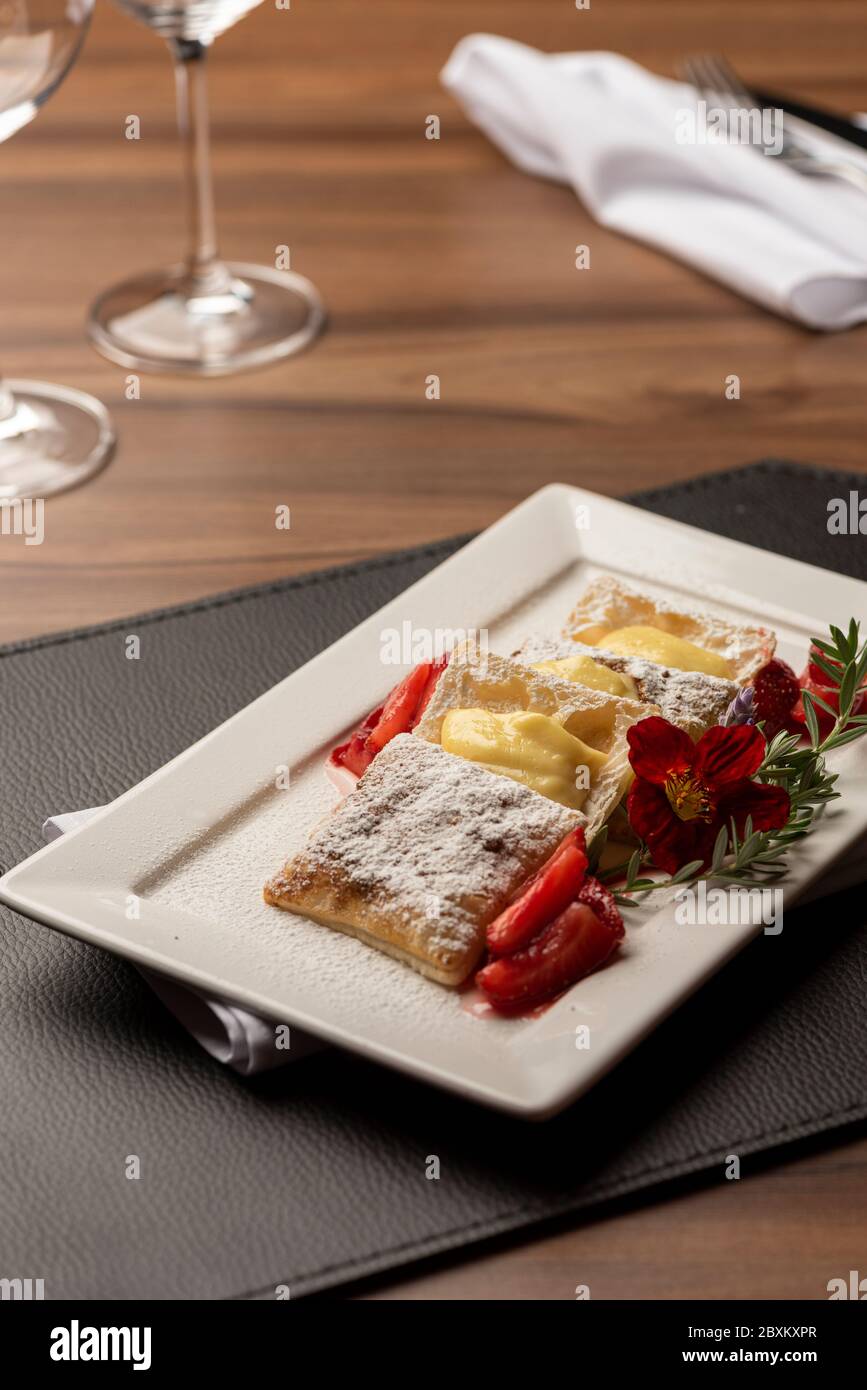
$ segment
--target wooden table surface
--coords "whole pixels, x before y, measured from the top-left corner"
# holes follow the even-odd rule
[[[293,0],[289,11],[267,2],[216,43],[211,66],[215,164],[223,253],[273,264],[276,246],[289,244],[294,267],[317,282],[330,308],[330,332],[308,355],[254,374],[201,383],[142,375],[140,400],[125,399],[126,373],[98,358],[83,337],[88,302],[116,278],[178,260],[184,236],[170,64],[162,43],[102,2],[80,62],[37,120],[0,150],[0,363],[9,376],[38,376],[91,390],[110,405],[121,438],[115,462],[91,485],[48,502],[42,547],[0,536],[0,641],[75,626],[486,525],[542,483],[562,479],[614,495],[773,454],[863,470],[867,415],[864,375],[867,330],[821,336],[776,319],[688,269],[596,226],[568,190],[518,174],[466,123],[436,79],[455,41],[472,30],[491,30],[546,48],[612,48],[671,75],[683,54],[722,48],[753,79],[844,110],[867,107],[864,61],[867,4],[852,0],[594,0],[586,12],[563,0]],[[765,1172],[394,1286],[384,1297],[565,1298],[582,1282],[598,1297],[824,1297],[827,1279],[863,1265],[867,1224],[867,1141],[860,1141]],[[291,506],[292,531],[274,529],[274,506]],[[591,246],[591,271],[574,270],[575,245]],[[424,139],[427,115],[441,116],[442,139]],[[724,399],[728,374],[741,376],[741,400]],[[441,400],[424,398],[428,375],[441,377]],[[124,138],[127,116],[140,117],[141,140]]]

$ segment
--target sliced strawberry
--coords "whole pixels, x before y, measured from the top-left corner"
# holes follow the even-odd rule
[[[476,983],[496,1008],[507,1011],[539,1003],[561,992],[603,963],[619,943],[620,936],[586,904],[578,902],[571,904],[535,938],[527,948],[513,955],[497,958],[477,973]]]
[[[765,738],[770,739],[785,726],[800,695],[798,679],[793,669],[786,663],[778,658],[772,658],[757,673],[752,682],[757,720],[763,721]]]
[[[355,730],[348,741],[332,750],[328,760],[334,765],[346,768],[360,777],[373,759],[373,754],[368,752],[366,748],[367,739],[382,714],[382,707],[378,707],[369,714]]]
[[[391,692],[385,702],[379,719],[367,738],[367,747],[374,756],[397,734],[409,731],[418,704],[430,675],[432,662],[421,662]]]
[[[625,934],[625,926],[613,895],[608,888],[593,876],[587,876],[576,896],[576,901],[589,906],[604,923],[609,926],[619,941]]]
[[[353,736],[348,742],[334,750],[331,755],[332,761],[348,770],[358,777],[362,776],[364,772],[373,760],[373,755],[366,750],[365,742]]]
[[[429,703],[439,679],[449,662],[449,656],[445,655],[430,664],[430,673],[417,704],[410,728],[414,729],[419,722]]]
[[[447,655],[437,661],[421,663],[391,691],[384,704],[368,714],[345,743],[332,750],[328,761],[361,776],[378,752],[398,733],[410,731],[418,722],[448,661]]]
[[[574,900],[583,881],[587,865],[584,831],[580,826],[569,833],[542,867],[521,890],[518,897],[487,927],[487,946],[492,954],[498,956],[511,954],[524,948],[545,925],[553,920]]]

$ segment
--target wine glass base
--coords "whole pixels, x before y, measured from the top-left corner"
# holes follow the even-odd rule
[[[0,499],[44,498],[77,486],[96,474],[110,460],[115,444],[115,435],[107,409],[96,398],[75,389],[33,381],[4,378],[3,387],[13,396],[13,410],[0,420]]]
[[[306,279],[296,273],[241,263],[228,263],[218,268],[226,275],[210,285],[195,284],[184,266],[131,279],[106,291],[94,304],[88,322],[88,334],[98,350],[110,360],[128,368],[203,376],[217,376],[265,365],[300,352],[316,338],[325,324],[325,310],[316,288]]]

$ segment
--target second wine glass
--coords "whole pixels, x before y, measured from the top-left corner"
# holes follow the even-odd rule
[[[93,306],[88,321],[88,333],[101,354],[126,367],[213,377],[269,363],[303,350],[320,333],[326,317],[320,296],[310,281],[296,273],[266,266],[223,262],[218,253],[210,160],[206,60],[210,43],[261,0],[176,0],[172,3],[154,3],[150,0],[118,0],[122,8],[167,40],[175,62],[179,124],[185,153],[190,243],[186,262],[175,267],[138,276],[104,291]]]

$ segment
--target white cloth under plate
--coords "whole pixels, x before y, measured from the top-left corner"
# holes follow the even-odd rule
[[[290,1047],[277,1048],[275,1024],[236,1005],[210,997],[193,988],[149,970],[141,969],[140,973],[168,1009],[201,1046],[214,1058],[244,1076],[251,1076],[298,1060],[320,1050],[325,1044],[292,1026],[289,1035]],[[51,841],[83,825],[102,808],[92,808],[50,817],[43,825],[44,839]]]
[[[474,33],[458,44],[442,73],[442,81],[470,117],[515,164],[529,173],[569,183],[599,223],[654,245],[774,311],[819,329],[842,329],[867,319],[867,194],[837,179],[805,177],[749,144],[678,143],[684,131],[684,112],[696,111],[696,92],[688,85],[658,77],[620,55],[601,52],[548,54],[502,37]],[[784,115],[783,124],[811,149],[867,168],[867,153]],[[532,226],[527,227],[527,245],[532,247]]]

